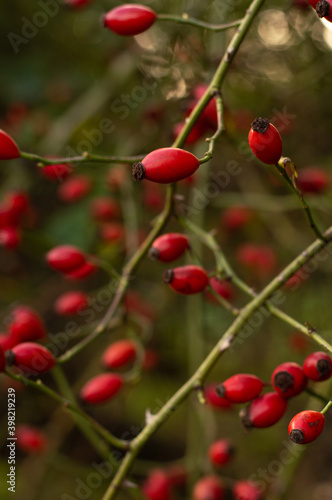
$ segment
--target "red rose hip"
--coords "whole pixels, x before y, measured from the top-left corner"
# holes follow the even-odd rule
[[[88,296],[84,292],[76,291],[71,291],[61,295],[56,301],[54,305],[54,308],[57,314],[64,316],[76,315],[80,311],[88,304]]]
[[[326,380],[330,378],[332,373],[332,359],[327,353],[318,351],[311,354],[305,359],[303,366],[303,371],[306,377],[311,380],[316,381],[322,381]]]
[[[275,392],[271,392],[261,395],[255,399],[245,408],[240,411],[240,416],[242,423],[246,428],[250,428],[254,427],[259,428],[265,428],[273,425],[281,419],[285,412],[287,407],[287,400],[283,398]]]
[[[259,500],[262,498],[258,487],[253,482],[246,480],[237,481],[232,490],[233,494],[235,500]]]
[[[193,500],[223,500],[225,493],[224,486],[222,482],[218,477],[213,475],[209,475],[204,477],[197,481],[193,489],[193,495],[192,493]]]
[[[65,273],[69,273],[81,267],[86,263],[84,254],[79,249],[74,246],[68,245],[62,245],[54,248],[47,253],[46,258],[49,265],[54,269]]]
[[[125,4],[111,10],[102,17],[102,22],[104,26],[119,35],[126,36],[135,36],[145,31],[151,27],[155,21],[156,15],[154,11],[144,5],[136,4]]]
[[[85,402],[91,404],[99,404],[107,401],[117,394],[123,385],[123,378],[119,375],[111,373],[104,373],[106,374],[101,374],[89,380],[82,389],[80,395],[81,399]]]
[[[37,374],[44,373],[52,369],[56,361],[52,353],[44,346],[30,342],[25,342],[15,346],[10,350],[6,352],[7,363],[10,365],[14,365],[22,371],[26,373]]]
[[[140,181],[144,179],[154,182],[164,184],[176,182],[190,176],[199,168],[200,164],[198,158],[191,153],[182,149],[169,147],[171,148],[162,148],[155,150],[147,155],[141,162],[134,163],[132,169],[132,176],[135,181]]]
[[[206,400],[207,405],[208,405],[214,408],[227,409],[231,409],[232,407],[232,403],[224,397],[219,397],[217,394],[216,389],[218,385],[217,383],[211,383],[206,386],[206,387],[204,391],[204,396]]]
[[[6,160],[15,159],[20,157],[20,152],[18,147],[14,140],[4,131],[0,129],[0,160]]]
[[[221,384],[217,386],[216,392],[220,397],[224,397],[233,403],[244,403],[250,401],[255,398],[259,395],[263,388],[263,382],[259,378],[254,375],[248,374],[236,374],[225,381]]]
[[[6,359],[3,347],[0,344],[0,372],[3,372],[6,368]]]
[[[208,453],[211,463],[216,466],[222,466],[226,464],[230,461],[234,454],[234,448],[232,442],[228,439],[222,439],[214,442],[210,447]]]
[[[201,292],[205,289],[208,284],[209,280],[208,276],[205,270],[199,266],[191,265],[166,270],[163,274],[163,279],[164,283],[169,284],[172,289],[177,292],[183,294],[188,295],[197,293]]]
[[[17,306],[12,312],[9,325],[9,333],[11,342],[15,345],[24,342],[29,342],[38,340],[44,338],[46,335],[46,329],[44,323],[37,313],[27,306]]]
[[[43,452],[46,448],[48,443],[45,435],[37,428],[33,427],[29,425],[19,425],[16,430],[17,446],[23,451],[29,453],[39,453]]]
[[[271,382],[274,389],[280,396],[287,399],[295,396],[299,394],[306,388],[307,384],[307,379],[305,375],[301,366],[296,363],[292,362],[285,362],[276,367],[272,374],[271,378]]]
[[[183,255],[189,246],[189,242],[188,237],[180,233],[167,233],[155,239],[149,251],[149,257],[153,260],[158,260],[162,262],[169,262],[175,260]]]
[[[315,440],[320,435],[323,430],[325,422],[325,417],[322,413],[315,411],[307,410],[299,413],[293,417],[289,424],[288,429],[290,439],[297,444],[307,444]]]
[[[104,366],[111,369],[118,368],[122,367],[135,360],[137,355],[137,349],[136,345],[133,341],[129,340],[121,340],[110,345],[105,351],[102,357],[102,361]]]
[[[270,123],[268,119],[259,117],[252,122],[248,138],[250,148],[254,155],[261,161],[266,164],[276,164],[279,160],[282,154],[282,141],[278,130]]]
[[[172,482],[170,478],[164,470],[158,469],[153,469],[142,485],[142,490],[145,496],[149,500],[172,500]]]

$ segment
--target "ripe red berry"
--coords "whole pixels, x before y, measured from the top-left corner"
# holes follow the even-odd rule
[[[111,373],[105,373],[94,377],[87,382],[80,392],[80,396],[83,401],[90,404],[97,404],[105,402],[109,400],[118,393],[123,385],[123,379],[120,375]]]
[[[189,241],[188,237],[180,233],[167,233],[155,239],[149,251],[149,257],[153,260],[158,260],[162,262],[169,262],[175,260],[183,255],[189,246]]]
[[[2,347],[0,343],[0,373],[4,371],[6,367],[6,359],[3,347]]]
[[[64,275],[67,279],[72,280],[81,280],[86,278],[92,275],[97,269],[96,265],[93,264],[89,262],[85,262],[85,263],[77,268],[74,269],[69,272],[66,272]]]
[[[261,496],[259,487],[254,484],[253,482],[246,480],[237,481],[232,490],[233,495],[235,500],[259,500],[262,498]]]
[[[227,439],[221,439],[214,442],[210,447],[208,453],[210,460],[212,464],[218,466],[222,466],[226,464],[230,461],[234,454],[234,448],[231,440]]]
[[[202,138],[206,131],[206,127],[203,125],[202,121],[198,120],[198,121],[193,127],[188,136],[186,140],[186,144],[194,144],[196,143]],[[173,137],[175,138],[180,134],[182,130],[185,125],[185,123],[179,123],[174,126],[173,131]]]
[[[54,269],[64,273],[69,273],[76,270],[81,267],[86,263],[84,254],[79,249],[74,246],[70,245],[62,245],[54,248],[47,253],[46,258],[49,265]]]
[[[91,0],[64,0],[64,5],[74,9],[80,8],[89,4],[90,2],[91,4]]]
[[[225,493],[224,486],[220,478],[214,475],[210,475],[204,477],[197,481],[193,489],[193,500],[223,500]]]
[[[332,373],[332,360],[331,356],[324,352],[317,351],[311,354],[305,359],[303,366],[303,371],[306,377],[311,380],[318,381],[322,381],[326,380],[330,378]]]
[[[265,118],[256,118],[252,123],[248,138],[250,149],[257,158],[264,163],[269,164],[276,164],[279,160],[282,154],[282,141],[278,130]]]
[[[7,194],[6,198],[5,203],[10,212],[14,215],[18,217],[22,216],[26,212],[29,207],[29,199],[26,193],[21,191],[12,191]]]
[[[85,197],[92,189],[92,183],[90,178],[85,175],[81,174],[81,175],[72,176],[65,180],[58,188],[58,196],[60,200],[66,203],[70,203],[78,201]]]
[[[4,333],[0,333],[0,346],[4,352],[12,348],[16,344],[13,338],[8,334]]]
[[[133,341],[129,340],[120,340],[120,341],[112,343],[105,351],[102,357],[102,362],[105,367],[111,369],[123,367],[125,365],[134,361],[137,355],[137,349],[136,345]]]
[[[259,428],[265,428],[273,425],[281,419],[287,408],[287,400],[275,392],[270,392],[262,395],[253,400],[248,406],[240,411],[240,416],[242,423],[246,428],[250,428],[254,427]]]
[[[305,375],[301,366],[296,363],[292,362],[285,362],[276,367],[272,374],[271,379],[271,383],[275,391],[282,397],[287,399],[295,396],[299,394],[306,388],[307,384],[307,379]]]
[[[204,396],[206,400],[207,405],[211,406],[215,408],[226,409],[230,409],[232,408],[232,404],[229,400],[224,397],[221,397],[217,395],[216,389],[219,384],[215,383],[210,383],[205,387],[204,392]]]
[[[105,27],[119,35],[126,36],[135,36],[149,29],[155,21],[156,15],[154,11],[144,5],[136,4],[125,4],[113,9],[103,16],[102,21]]]
[[[227,300],[231,300],[235,297],[235,292],[234,288],[229,281],[225,280],[222,280],[215,276],[214,276],[210,278],[209,283],[210,285],[216,293],[222,297]],[[213,294],[209,294],[209,298],[211,298],[215,302],[215,298],[211,295]]]
[[[202,127],[203,124],[215,130],[218,126],[218,118],[216,102],[214,98],[212,98],[204,109],[200,117],[199,122]],[[193,90],[193,94],[195,99],[192,108],[207,90],[207,84],[199,84]]]
[[[118,222],[109,222],[104,224],[101,228],[100,233],[100,237],[102,241],[109,243],[115,243],[120,241],[124,239],[125,234],[125,230],[123,224]]]
[[[76,315],[80,311],[88,304],[88,296],[84,292],[76,291],[71,291],[61,295],[56,301],[54,305],[54,308],[57,314],[64,316]]]
[[[229,231],[236,231],[241,229],[249,223],[252,219],[253,215],[250,209],[246,207],[238,206],[233,206],[225,209],[221,217],[221,222],[223,227],[224,227]]]
[[[322,0],[318,1],[315,7],[316,12],[319,18],[323,18],[330,22],[332,22],[332,4],[331,0]]]
[[[297,183],[300,189],[305,193],[318,194],[326,192],[330,185],[330,176],[328,172],[320,168],[314,167],[308,167],[301,170],[298,175]]]
[[[45,337],[46,335],[46,329],[43,322],[37,313],[27,306],[18,306],[12,311],[9,326],[9,333],[11,341],[15,345],[24,342],[29,342],[36,341]]]
[[[9,365],[14,365],[25,373],[39,374],[44,373],[52,369],[56,361],[52,353],[44,346],[30,342],[25,342],[15,346],[10,350],[6,352],[7,361]]]
[[[205,289],[208,284],[209,278],[205,270],[198,266],[192,265],[184,266],[164,271],[163,275],[163,279],[164,283],[169,284],[172,289],[179,293],[187,295],[201,292]]]
[[[288,429],[289,435],[291,440],[297,444],[307,444],[315,440],[321,433],[324,427],[325,421],[325,417],[322,413],[315,411],[307,410],[299,413],[293,417],[289,424]]]
[[[274,250],[270,247],[266,245],[261,245],[248,243],[244,243],[238,247],[236,254],[238,261],[246,267],[251,269],[257,273],[262,273],[264,274],[272,272],[276,266],[277,260]]]
[[[0,245],[5,247],[11,250],[15,249],[20,245],[22,237],[19,229],[15,227],[13,227],[7,226],[9,227],[4,227],[0,229]]]
[[[145,496],[149,500],[171,500],[172,496],[172,483],[167,473],[160,469],[153,469],[150,473],[142,485],[142,490]]]
[[[0,129],[0,160],[8,160],[18,158],[20,157],[20,152],[18,147],[14,140],[4,131]]]
[[[40,172],[42,176],[50,180],[55,181],[61,181],[68,177],[72,171],[72,168],[67,164],[54,164],[52,165],[48,165],[42,168],[40,168]]]
[[[171,183],[179,181],[191,175],[197,170],[200,165],[198,158],[191,153],[183,149],[168,147],[170,148],[162,148],[155,150],[147,155],[142,161],[134,163],[132,169],[132,176],[135,181],[140,181],[144,179],[163,184]]]
[[[263,382],[259,378],[254,375],[248,374],[237,374],[232,376],[226,380],[221,384],[217,386],[217,393],[220,397],[224,397],[233,403],[244,403],[250,401],[259,395],[262,390],[263,386]]]
[[[16,433],[17,443],[18,447],[23,451],[29,453],[40,453],[44,451],[47,447],[48,441],[45,435],[37,428],[33,427],[29,425],[18,425],[16,429]]]
[[[108,221],[113,219],[119,216],[120,212],[119,204],[113,199],[108,197],[98,197],[93,200],[91,204],[91,211],[93,218],[99,221]]]

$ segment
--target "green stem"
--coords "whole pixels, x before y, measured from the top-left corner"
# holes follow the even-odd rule
[[[143,159],[144,155],[134,156],[104,156],[92,154],[86,152],[81,156],[70,157],[60,158],[48,158],[38,155],[20,151],[20,157],[37,163],[39,167],[43,167],[47,165],[53,165],[65,163],[89,163],[93,162],[108,163],[126,163],[130,164]]]
[[[326,402],[327,398],[326,398],[321,395],[317,393],[313,390],[309,388],[306,388],[305,391],[306,393],[315,398],[319,400],[325,404],[326,404]]]
[[[239,20],[219,25],[212,24],[206,23],[197,19],[188,17],[187,15],[179,16],[168,14],[158,14],[157,20],[161,21],[172,22],[193,26],[200,28],[206,29],[213,32],[219,32],[223,31],[239,26],[241,21]]]
[[[326,405],[321,412],[324,416],[328,410],[332,407],[332,398]]]

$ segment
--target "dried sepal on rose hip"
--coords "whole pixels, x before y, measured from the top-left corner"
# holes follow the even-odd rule
[[[15,346],[10,350],[6,351],[7,364],[10,366],[14,365],[17,368],[24,373],[35,374],[35,375],[44,373],[50,371],[55,365],[56,361],[52,353],[44,346],[31,342],[24,342]]]
[[[237,374],[232,376],[226,380],[221,384],[217,386],[216,391],[218,396],[224,397],[232,403],[244,403],[252,400],[258,396],[262,390],[264,384],[257,376],[249,374]]]
[[[140,181],[144,179],[154,182],[164,184],[172,183],[182,180],[191,175],[199,168],[200,164],[199,159],[191,153],[185,150],[178,148],[168,147],[170,148],[162,148],[155,150],[150,153],[140,162],[134,163],[132,167],[132,176],[135,181]]]
[[[20,157],[20,151],[18,146],[14,140],[7,133],[1,129],[0,130],[0,160],[8,160],[15,159]]]
[[[311,354],[305,359],[303,366],[303,371],[306,377],[311,380],[316,381],[324,381],[330,378],[332,374],[332,360],[331,356],[324,352],[319,351]]]
[[[268,392],[256,398],[246,407],[242,409],[239,414],[243,425],[248,429],[255,427],[256,428],[265,428],[273,425],[281,419],[285,412],[287,407],[287,400],[283,398],[275,392]]]
[[[189,246],[189,240],[187,236],[183,234],[179,233],[167,233],[155,239],[149,251],[149,257],[153,260],[158,260],[162,262],[170,262],[182,256]]]
[[[261,161],[266,164],[276,164],[279,160],[282,154],[282,141],[279,132],[268,119],[259,117],[252,122],[248,137],[249,146],[254,155]]]
[[[325,417],[323,413],[315,411],[310,410],[306,410],[299,413],[293,417],[289,424],[288,429],[290,439],[297,444],[305,445],[317,439],[323,430],[325,422]]]
[[[330,22],[332,22],[332,15],[331,0],[320,0],[320,1],[316,3],[315,9],[317,14],[319,18],[323,18]]]
[[[146,6],[138,4],[125,4],[115,8],[103,15],[101,20],[103,25],[110,30],[119,35],[126,36],[134,36],[144,32],[152,26],[157,18],[156,14],[153,10]]]
[[[88,381],[82,389],[80,393],[80,397],[83,402],[90,404],[100,404],[108,401],[118,393],[122,387],[124,382],[122,376],[117,374],[111,373],[104,373],[94,377]]]
[[[205,270],[199,266],[193,265],[186,265],[188,266],[177,267],[177,268],[165,270],[163,274],[163,282],[171,287],[175,291],[182,294],[187,295],[193,294],[201,292],[205,289],[209,282],[209,278]]]
[[[307,378],[304,373],[302,367],[296,363],[292,362],[285,362],[276,367],[272,374],[271,379],[271,383],[275,391],[282,397],[287,399],[296,396],[302,392],[306,388],[307,384]]]

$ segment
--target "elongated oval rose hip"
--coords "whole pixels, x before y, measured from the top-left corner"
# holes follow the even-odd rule
[[[35,341],[44,338],[46,335],[46,329],[42,320],[37,313],[27,306],[17,306],[12,312],[9,327],[9,333],[11,341],[16,345],[18,343]]]
[[[263,388],[263,382],[259,378],[254,375],[248,374],[236,374],[223,382],[223,384],[218,385],[216,390],[218,395],[221,397],[224,397],[233,403],[244,403],[250,401],[259,395]]]
[[[64,316],[76,315],[80,311],[88,304],[88,296],[84,292],[76,291],[71,291],[61,295],[56,301],[54,305],[54,308],[57,314]]]
[[[10,365],[14,365],[22,371],[26,373],[39,374],[44,373],[52,369],[55,364],[55,359],[52,353],[44,346],[31,342],[25,342],[15,346],[10,350],[6,352],[7,363]]]
[[[163,274],[163,279],[164,283],[169,284],[172,289],[179,293],[187,295],[196,293],[200,292],[204,290],[208,284],[209,280],[208,276],[205,270],[198,266],[193,265],[185,266],[167,270]]]
[[[127,4],[120,6],[113,9],[107,13],[102,18],[102,22],[104,26],[119,35],[126,36],[135,36],[147,30],[155,22],[156,16],[155,12],[148,7],[138,4]]]
[[[181,256],[185,252],[189,245],[189,241],[187,236],[180,233],[167,233],[155,239],[149,251],[149,257],[153,260],[158,260],[162,262],[169,262],[175,260]]]
[[[132,176],[135,181],[140,181],[144,179],[158,183],[166,184],[176,182],[190,176],[197,170],[200,165],[198,158],[191,153],[182,149],[169,147],[171,148],[162,148],[155,150],[150,153],[140,162],[134,163],[132,169]]]
[[[111,373],[105,373],[94,377],[88,381],[82,389],[80,395],[82,400],[87,403],[92,404],[97,404],[105,402],[112,398],[121,388],[123,384],[123,378],[119,375]]]
[[[47,253],[46,258],[49,265],[54,269],[65,273],[69,273],[81,267],[86,263],[84,254],[81,250],[74,246],[70,245],[62,245],[55,247]]]
[[[194,500],[223,500],[225,493],[224,486],[221,480],[218,476],[213,475],[209,475],[203,477],[197,481],[193,489],[192,496]]]
[[[325,421],[325,417],[322,413],[315,411],[307,410],[299,413],[293,417],[289,424],[288,429],[289,435],[291,440],[296,443],[304,445],[309,443],[315,440],[321,433],[324,427]]]
[[[252,482],[248,480],[243,480],[236,482],[232,490],[233,494],[235,500],[260,500],[261,498],[260,490],[259,486]]]
[[[242,409],[239,414],[243,425],[247,428],[253,428],[251,427],[262,428],[272,426],[281,419],[287,408],[287,400],[283,398],[275,392],[269,392],[254,399],[247,407]]]
[[[18,158],[20,157],[20,152],[18,147],[14,140],[4,131],[0,129],[0,160],[8,160]]]
[[[102,361],[105,367],[112,369],[121,367],[135,360],[137,353],[137,349],[136,345],[133,341],[125,339],[112,343],[105,351],[102,357]]]
[[[252,122],[248,138],[250,149],[257,158],[264,163],[269,164],[274,164],[278,162],[282,153],[282,141],[278,130],[270,123],[268,119],[259,117]]]

